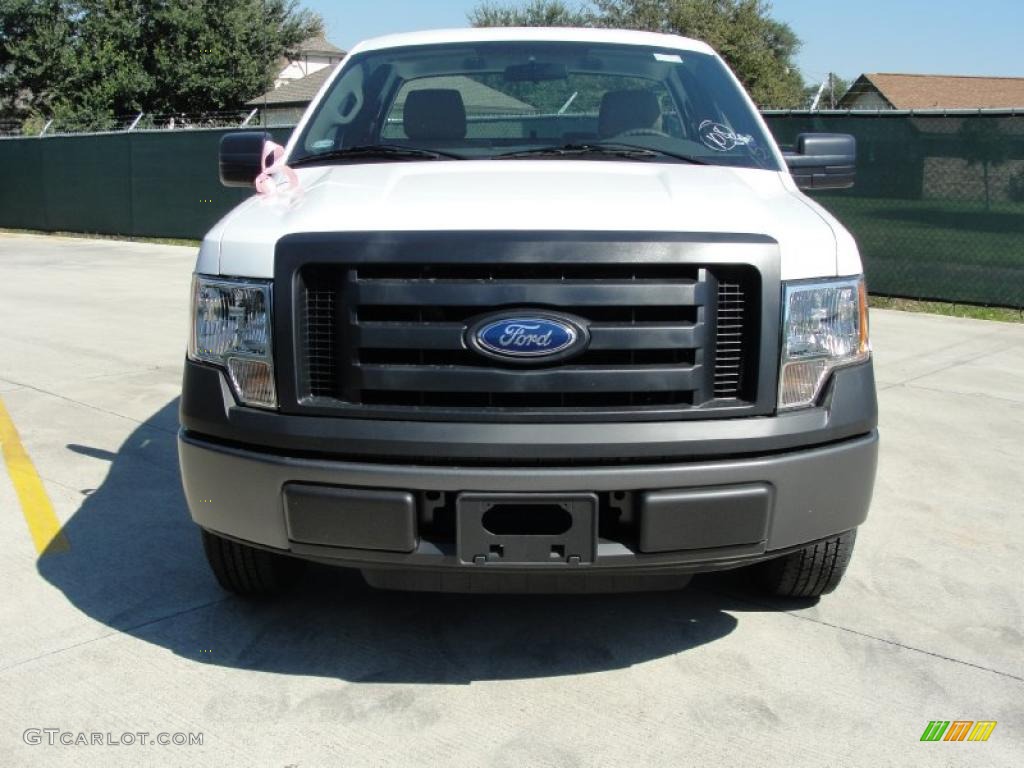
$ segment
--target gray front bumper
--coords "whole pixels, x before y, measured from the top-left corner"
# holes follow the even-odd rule
[[[283,500],[284,485],[295,482],[345,487],[418,491],[543,492],[592,492],[711,488],[761,483],[771,488],[766,539],[756,544],[644,554],[617,542],[600,540],[595,561],[579,568],[607,573],[721,569],[761,559],[772,552],[785,550],[858,527],[865,520],[870,503],[877,460],[878,434],[874,429],[867,434],[827,445],[757,457],[660,464],[554,468],[435,466],[297,458],[231,447],[182,432],[179,437],[179,454],[185,492],[193,520],[203,528],[245,542],[352,567],[471,571],[479,566],[462,564],[450,546],[420,538],[413,552],[407,553],[314,546],[290,541]]]

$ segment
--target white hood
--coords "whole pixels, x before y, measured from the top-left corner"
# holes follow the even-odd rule
[[[792,187],[781,173],[697,165],[602,161],[508,160],[364,163],[299,169],[301,193],[246,200],[217,224],[204,241],[197,270],[201,272],[267,278],[272,277],[275,242],[285,235],[301,232],[346,231],[559,230],[740,233],[767,235],[779,242],[783,280],[849,274],[861,271],[853,242],[837,222]]]

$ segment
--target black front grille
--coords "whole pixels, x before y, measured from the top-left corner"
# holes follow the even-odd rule
[[[299,400],[304,406],[347,408],[354,416],[373,408],[397,409],[422,418],[454,411],[510,415],[630,411],[673,412],[731,406],[757,399],[746,371],[757,343],[757,313],[750,310],[760,292],[758,271],[750,266],[705,267],[683,264],[353,264],[311,265],[300,269],[297,300]],[[523,367],[485,357],[468,348],[464,340],[467,327],[480,315],[513,308],[562,311],[586,321],[592,340],[584,353],[561,363]]]

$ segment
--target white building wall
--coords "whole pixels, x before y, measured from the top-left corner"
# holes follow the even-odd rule
[[[290,61],[288,65],[282,69],[275,79],[274,88],[279,87],[285,83],[302,78],[327,67],[341,60],[342,56],[316,55],[304,55],[299,59]]]
[[[845,108],[856,109],[887,110],[892,108],[889,104],[877,91],[871,89],[849,97],[845,104]]]

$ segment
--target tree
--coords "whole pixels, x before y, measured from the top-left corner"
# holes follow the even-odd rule
[[[168,3],[162,12],[154,14],[154,36],[162,42],[152,50],[152,69],[158,85],[151,98],[157,107],[171,111],[193,112],[231,108],[259,95],[271,87],[277,63],[282,57],[294,52],[297,45],[314,34],[323,34],[323,23],[319,16],[297,9],[295,0],[218,0],[200,3],[188,0],[178,0]]]
[[[113,126],[115,115],[134,113],[148,107],[147,100],[156,87],[156,79],[148,66],[151,47],[159,44],[152,36],[152,11],[145,7],[152,4],[136,0],[82,0],[66,4],[70,12],[67,21],[72,27],[71,46],[74,53],[73,64],[61,79],[47,84],[48,99],[51,115],[62,128],[103,130]]]
[[[33,111],[46,111],[52,94],[48,85],[66,77],[73,63],[70,47],[72,32],[68,19],[69,5],[62,0],[0,0],[0,117],[19,117]]]
[[[750,92],[755,102],[764,107],[797,107],[803,104],[803,81],[793,61],[801,43],[789,25],[771,18],[769,4],[763,0],[597,0],[574,11],[556,0],[533,0],[525,6],[484,4],[469,15],[470,20],[474,25],[523,24],[544,25],[549,18],[557,19],[555,23],[643,30],[683,35],[706,41],[721,54]]]
[[[561,0],[532,0],[524,5],[520,6],[503,5],[485,1],[469,13],[468,18],[471,24],[476,27],[517,26],[540,27],[547,26],[574,27],[593,26],[596,20],[594,13],[584,5],[572,7]]]
[[[0,97],[7,109],[21,116],[35,113],[54,116],[65,127],[108,128],[116,116],[144,111],[152,113],[192,113],[236,108],[271,87],[276,63],[307,37],[322,32],[322,19],[298,7],[295,0],[0,0]]]
[[[762,0],[595,0],[605,26],[648,30],[682,35],[702,40],[717,50],[728,63],[759,105],[765,107],[797,107],[801,102],[803,82],[793,60],[801,42],[789,26],[770,17],[770,5]]]

